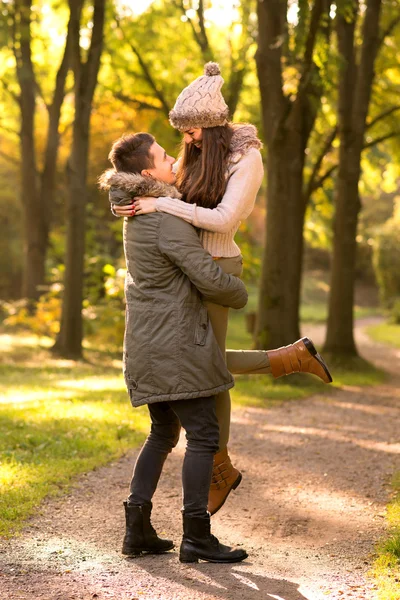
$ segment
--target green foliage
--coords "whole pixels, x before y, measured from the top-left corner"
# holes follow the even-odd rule
[[[126,270],[122,269],[116,270],[114,266],[110,264],[106,264],[103,268],[103,272],[105,277],[104,288],[104,297],[97,302],[92,304],[86,299],[83,312],[85,327],[85,333],[88,343],[92,346],[98,348],[103,348],[114,352],[122,350],[125,322],[124,285]]]
[[[85,337],[87,345],[113,352],[122,351],[125,319],[124,285],[126,269],[117,269],[108,263],[99,266],[98,256],[89,261],[88,275],[86,279],[86,295],[83,305],[83,312]],[[25,300],[10,302],[1,302],[0,307],[4,317],[4,325],[12,331],[28,330],[39,337],[48,337],[54,340],[59,330],[60,326],[62,295],[62,276],[63,268],[52,270],[52,277],[57,280],[49,286],[49,291],[40,297],[33,315]]]
[[[235,241],[239,245],[243,259],[244,266],[243,273],[243,279],[246,283],[253,284],[260,280],[261,275],[262,253],[262,249],[258,243],[254,240],[249,222],[242,223],[235,237]]]
[[[380,231],[376,239],[374,247],[374,265],[376,276],[380,291],[381,299],[383,303],[386,307],[392,308],[400,297],[400,246],[399,242],[400,236],[400,202],[397,201],[395,212],[393,217],[387,221]]]
[[[48,292],[41,296],[36,306],[35,312],[30,311],[29,306],[25,300],[13,302],[3,303],[2,308],[6,316],[4,324],[9,327],[16,330],[28,330],[40,337],[44,336],[51,337],[55,337],[59,330],[59,325],[61,314],[60,284],[53,284]]]

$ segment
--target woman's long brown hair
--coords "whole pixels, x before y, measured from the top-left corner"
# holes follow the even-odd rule
[[[223,126],[202,129],[202,148],[198,149],[193,143],[188,144],[182,142],[181,154],[182,158],[177,175],[177,185],[186,202],[208,208],[215,208],[220,202],[225,192],[227,182],[226,173],[233,129],[230,124]]]

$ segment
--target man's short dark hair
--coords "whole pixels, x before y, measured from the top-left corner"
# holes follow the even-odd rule
[[[153,157],[150,153],[150,148],[155,141],[155,137],[148,133],[137,133],[135,134],[127,134],[118,139],[113,145],[108,157],[116,171],[120,171],[138,173],[145,169],[154,168],[154,161]]]

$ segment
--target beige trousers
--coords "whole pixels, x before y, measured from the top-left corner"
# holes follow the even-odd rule
[[[261,350],[254,351],[250,350],[226,350],[226,339],[228,324],[228,307],[224,307],[213,303],[207,302],[206,304],[214,334],[221,350],[226,357],[227,366],[229,371],[233,374],[267,374],[271,373],[270,365],[267,353]],[[220,432],[219,451],[225,449],[228,443],[230,429],[231,407],[231,403],[229,391],[225,391],[217,395],[216,402],[216,409]],[[231,258],[222,258],[216,259],[217,263],[225,272],[239,277],[242,274],[243,262],[241,255]]]

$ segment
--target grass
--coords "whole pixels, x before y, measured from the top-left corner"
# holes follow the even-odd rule
[[[400,325],[387,323],[382,323],[382,324],[370,326],[366,330],[369,336],[374,340],[378,342],[390,345],[397,348],[400,348]]]
[[[394,496],[387,510],[387,521],[389,529],[387,538],[380,543],[377,548],[377,556],[370,574],[376,579],[379,600],[398,600],[400,597],[400,471],[394,477],[392,483],[394,491]]]
[[[0,535],[7,536],[19,529],[24,519],[33,514],[44,497],[56,495],[68,488],[75,477],[118,458],[143,440],[148,427],[146,409],[132,409],[128,400],[120,368],[111,361],[99,363],[100,358],[93,354],[89,356],[93,363],[63,361],[52,359],[47,351],[37,346],[37,340],[23,335],[13,337],[1,335],[0,340],[3,350],[0,368]]]

